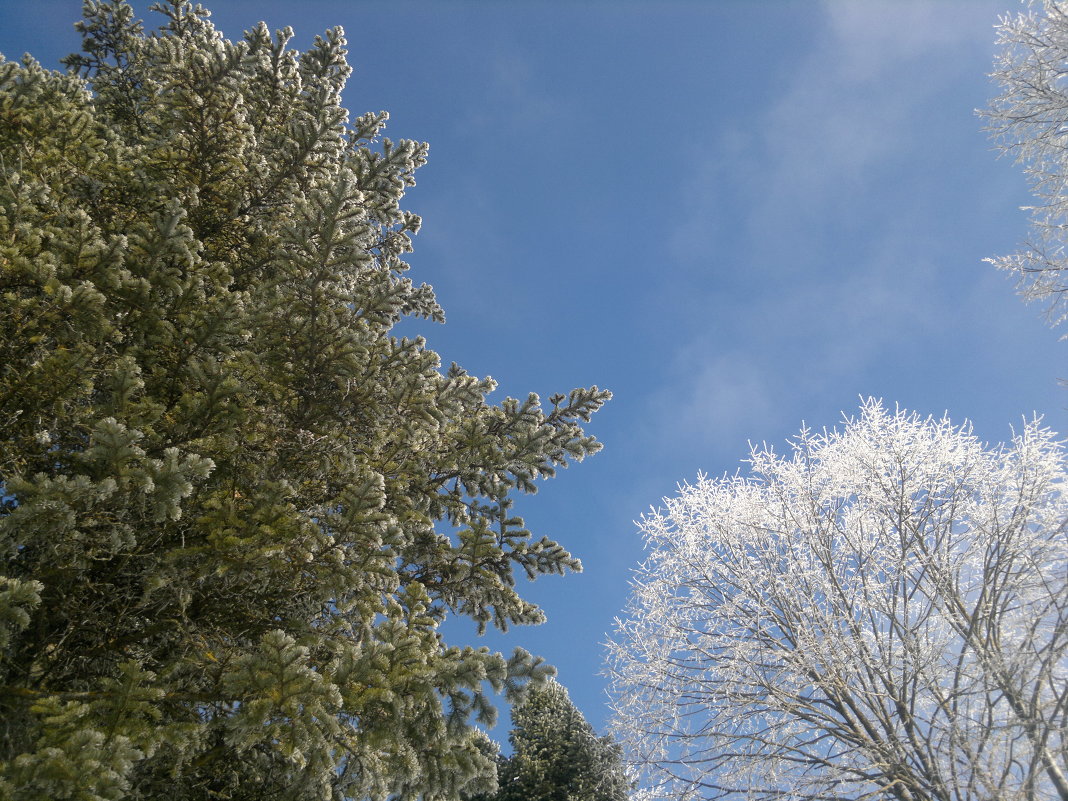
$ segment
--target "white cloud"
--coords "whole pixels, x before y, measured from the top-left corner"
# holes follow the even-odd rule
[[[661,396],[660,401],[665,408],[664,418],[675,432],[673,447],[677,447],[684,442],[727,446],[746,441],[751,432],[759,430],[775,408],[775,395],[779,388],[773,385],[773,376],[764,370],[747,355],[739,352],[718,355],[710,359],[699,344],[688,349],[690,355],[681,357],[678,368],[686,373],[683,397]]]
[[[836,282],[804,281],[787,293],[774,293],[737,306],[730,321],[722,321],[718,334],[700,333],[676,349],[669,379],[653,397],[655,432],[650,432],[662,451],[743,455],[745,443],[779,429],[790,431],[797,423],[798,408],[833,407],[832,413],[855,406],[856,398],[868,390],[855,380],[873,360],[883,359],[917,336],[937,338],[944,323],[926,290],[933,270],[929,263],[894,264],[892,252],[887,251],[873,264]]]
[[[680,221],[673,231],[674,254],[692,259],[695,245],[707,247],[725,202],[744,202],[749,210],[748,237],[761,246],[753,252],[754,259],[769,258],[777,245],[776,226],[795,234],[848,207],[851,194],[866,191],[877,169],[916,150],[930,134],[924,120],[923,105],[974,65],[964,54],[980,45],[991,50],[998,5],[982,3],[854,2],[824,2],[816,16],[820,19],[808,53],[784,81],[771,106],[738,115],[719,131],[717,139],[694,146],[694,172],[682,188]]]
[[[975,3],[965,15],[961,4],[873,3],[824,3],[824,30],[789,85],[765,116],[759,150],[766,159],[766,185],[775,189],[770,193],[762,216],[774,218],[793,211],[807,221],[818,220],[831,209],[839,209],[850,193],[865,191],[874,170],[896,157],[907,157],[931,135],[922,112],[924,104],[972,64],[963,54],[983,38],[975,31]]]
[[[682,288],[681,293],[707,292],[708,316],[694,323],[690,343],[678,346],[676,378],[655,403],[674,396],[681,409],[655,437],[680,445],[691,434],[719,446],[739,430],[757,438],[783,414],[790,416],[838,391],[845,396],[829,401],[848,409],[865,389],[852,377],[893,354],[902,359],[950,325],[938,284],[940,266],[919,238],[932,235],[918,203],[877,204],[919,152],[938,144],[925,113],[966,80],[982,80],[982,73],[973,75],[977,53],[991,53],[998,6],[975,3],[839,2],[823,3],[810,47],[768,105],[720,124],[716,139],[707,143],[681,193],[681,209],[671,233],[671,251],[701,288]],[[735,285],[748,281],[747,292],[724,290],[722,281],[708,280],[717,271],[731,271]],[[731,252],[730,264],[718,254]]]
[[[515,42],[497,41],[487,62],[473,66],[482,76],[473,83],[485,83],[479,96],[480,108],[471,108],[460,124],[460,129],[468,134],[473,126],[496,137],[506,132],[514,133],[542,129],[550,131],[573,111],[563,93],[550,91],[539,77],[539,67],[531,55],[523,52]]]
[[[847,2],[843,0],[824,0],[823,9],[831,34],[852,74],[861,80],[877,78],[889,68],[901,63],[902,58],[921,58],[936,51],[948,55],[951,50],[972,45],[983,32],[990,32],[989,40],[993,42],[993,26],[1003,5],[998,3],[956,0],[933,3],[928,0],[900,0],[876,2]]]

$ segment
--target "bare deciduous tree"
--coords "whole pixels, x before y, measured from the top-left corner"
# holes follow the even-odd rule
[[[653,552],[636,576],[629,613],[609,645],[617,734],[660,798],[877,799],[904,801],[1068,799],[1068,575],[1068,499],[1063,446],[1036,422],[1026,424],[1008,446],[986,447],[965,427],[887,409],[871,400],[838,432],[802,431],[786,458],[765,447],[750,453],[750,475],[697,481],[639,523]]]
[[[1027,12],[1003,17],[998,28],[998,51],[992,76],[1003,89],[985,114],[990,122],[989,131],[1004,153],[1012,154],[1025,169],[1038,203],[1030,208],[1032,227],[1031,238],[1019,253],[987,260],[1018,275],[1020,293],[1025,299],[1045,303],[1048,321],[1055,326],[1068,321],[1068,255],[1065,251],[1065,229],[1068,224],[1068,3],[1048,0],[1033,5]],[[1043,13],[1035,12],[1034,6],[1039,4]]]

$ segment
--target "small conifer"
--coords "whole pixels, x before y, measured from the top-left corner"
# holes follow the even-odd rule
[[[509,738],[514,754],[499,759],[498,788],[495,793],[472,796],[470,801],[626,801],[631,785],[624,770],[620,746],[609,736],[599,737],[570,699],[566,689],[551,678],[546,684],[529,690],[524,699],[512,709],[512,728]]]

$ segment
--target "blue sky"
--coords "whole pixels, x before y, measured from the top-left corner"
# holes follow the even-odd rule
[[[1068,434],[1066,345],[982,258],[1012,252],[1026,236],[1027,187],[1019,169],[994,153],[973,110],[987,103],[995,22],[1010,2],[890,2],[596,1],[464,2],[215,0],[212,20],[232,39],[262,18],[274,28],[292,24],[302,47],[327,26],[344,26],[355,71],[344,96],[352,113],[390,111],[389,136],[429,141],[431,156],[406,204],[425,219],[411,262],[413,279],[433,284],[449,320],[444,326],[417,326],[443,358],[499,380],[498,396],[553,392],[596,383],[616,395],[589,427],[605,444],[603,453],[567,471],[518,506],[535,534],[550,534],[584,560],[583,575],[541,579],[528,590],[550,615],[547,625],[486,639],[494,647],[524,646],[553,662],[577,704],[597,728],[607,717],[601,646],[626,601],[629,573],[645,553],[632,521],[701,471],[714,475],[736,470],[751,440],[780,444],[802,425],[833,426],[869,394],[922,413],[972,419],[981,438],[1001,441],[1024,415],[1044,414],[1049,427]],[[81,14],[78,0],[0,0],[0,51],[10,59],[29,51],[50,67],[79,44],[71,25]],[[452,639],[473,638],[473,628],[449,626]]]

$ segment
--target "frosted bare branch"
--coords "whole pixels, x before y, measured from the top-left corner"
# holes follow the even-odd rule
[[[1049,323],[1055,327],[1068,320],[1068,255],[1065,250],[1068,221],[1068,21],[1068,3],[1050,0],[1032,4],[1028,11],[1003,17],[998,27],[998,49],[992,75],[1002,89],[984,115],[989,121],[989,132],[1004,153],[1011,154],[1024,169],[1038,203],[1029,209],[1031,217],[1031,238],[1018,253],[987,260],[1017,275],[1019,292],[1026,300],[1042,302]]]
[[[1026,424],[1007,446],[986,447],[965,427],[886,408],[871,400],[837,432],[802,431],[785,457],[763,448],[751,452],[748,475],[696,481],[639,522],[652,553],[636,574],[629,610],[609,645],[616,732],[659,799],[875,799],[963,801],[1068,798],[1066,724],[1068,712],[1068,500],[1063,447],[1038,421]]]

